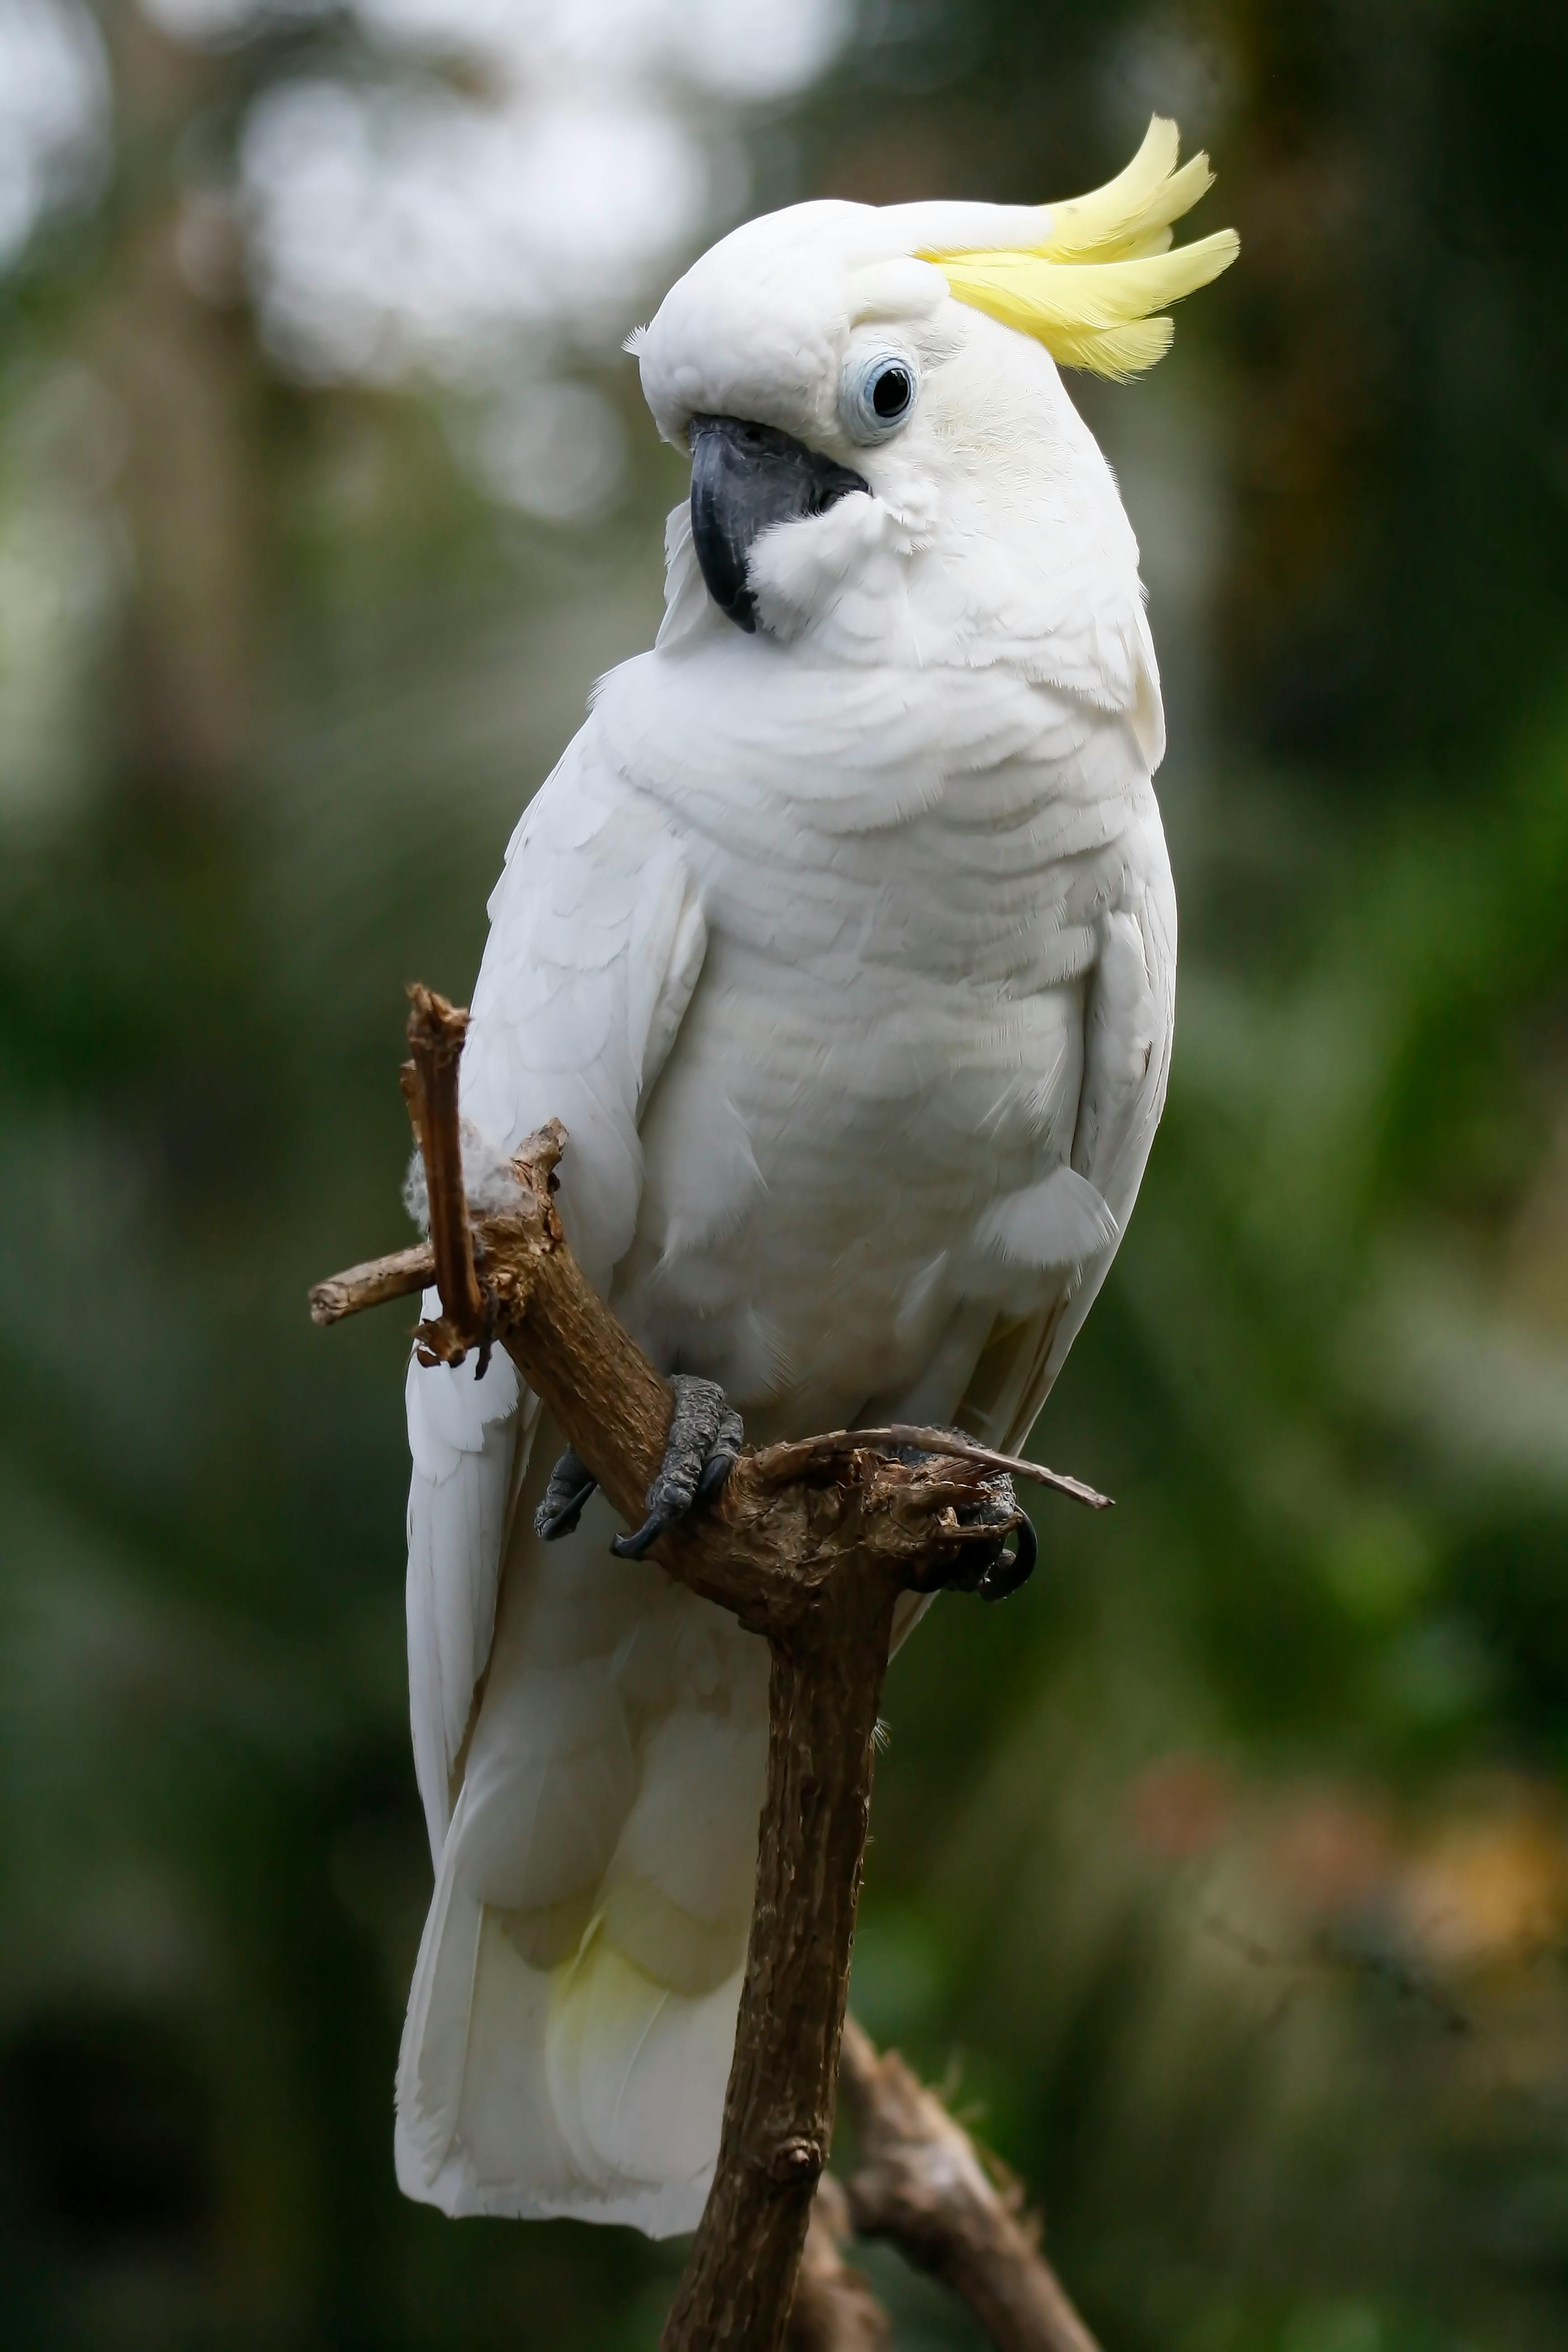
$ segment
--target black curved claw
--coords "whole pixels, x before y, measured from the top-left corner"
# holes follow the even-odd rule
[[[670,1378],[676,1400],[662,1464],[646,1496],[648,1516],[640,1528],[612,1540],[611,1549],[619,1559],[641,1559],[667,1528],[686,1515],[699,1500],[708,1499],[723,1485],[737,1460],[744,1434],[741,1417],[729,1404],[722,1389],[717,1383],[678,1373]]]
[[[641,1559],[671,1520],[653,1512],[637,1531],[612,1538],[610,1549],[615,1557],[628,1559]]]
[[[727,1408],[697,1484],[695,1499],[700,1502],[709,1499],[721,1489],[734,1467],[743,1444],[743,1422],[738,1412]]]
[[[478,1359],[474,1376],[477,1381],[483,1380],[489,1370],[495,1341],[499,1310],[499,1300],[494,1290],[485,1284],[482,1287],[483,1313]]]
[[[1019,1589],[1031,1577],[1037,1560],[1037,1540],[1033,1523],[1026,1514],[1019,1512],[1012,1530],[1016,1536],[1016,1548],[1011,1556],[1004,1552],[981,1576],[974,1589],[983,1601],[996,1603]]]
[[[1021,1587],[1030,1578],[1037,1562],[1037,1539],[1033,1523],[1018,1504],[1011,1477],[994,1473],[982,1481],[980,1490],[970,1499],[956,1505],[956,1517],[964,1529],[984,1534],[990,1539],[984,1546],[976,1543],[946,1574],[937,1570],[919,1589],[932,1591],[941,1589],[973,1593],[988,1602],[1001,1601]],[[942,1457],[911,1444],[889,1448],[894,1457],[916,1465],[942,1461]],[[1009,1553],[1003,1548],[1009,1534],[1015,1538],[1015,1549]],[[950,1433],[962,1437],[965,1433],[955,1429]]]
[[[563,1453],[552,1467],[544,1495],[535,1513],[534,1530],[544,1541],[552,1541],[575,1530],[583,1509],[594,1493],[597,1482],[575,1452],[570,1447]]]

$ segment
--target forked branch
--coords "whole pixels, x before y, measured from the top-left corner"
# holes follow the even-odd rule
[[[894,2051],[880,2055],[852,2018],[846,2018],[839,2077],[858,2143],[858,2163],[847,2184],[847,2210],[858,2235],[892,2239],[913,2263],[940,2278],[965,2302],[998,2352],[1097,2352],[1099,2348],[1039,2249],[1037,2231],[1026,2216],[1021,2188],[980,2154],[969,2134]]]

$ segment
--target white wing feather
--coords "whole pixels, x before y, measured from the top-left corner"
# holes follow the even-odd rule
[[[980,1439],[1009,1453],[1022,1449],[1107,1274],[1134,1204],[1166,1097],[1173,1032],[1176,937],[1175,895],[1152,794],[1122,902],[1100,919],[1100,950],[1087,1010],[1084,1071],[1070,1166],[1104,1203],[1110,1227],[1108,1240],[1079,1261],[1047,1306],[1026,1321],[1000,1325],[983,1352],[958,1412],[958,1422]]]
[[[464,1114],[506,1152],[552,1116],[569,1129],[559,1203],[574,1246],[591,1278],[603,1288],[635,1225],[643,1168],[637,1117],[674,1037],[702,960],[706,930],[689,872],[656,810],[630,807],[595,769],[580,736],[532,803],[514,835],[489,908],[492,928],[476,989],[461,1076]],[[413,1468],[408,1511],[407,1604],[412,1726],[417,1776],[437,1861],[451,1814],[454,1779],[491,1639],[504,1533],[537,1416],[508,1359],[496,1355],[481,1382],[472,1368],[408,1367],[407,1413]]]

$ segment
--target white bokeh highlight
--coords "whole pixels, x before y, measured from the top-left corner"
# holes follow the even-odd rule
[[[457,436],[460,454],[479,483],[500,503],[534,519],[559,524],[583,524],[599,520],[619,502],[627,476],[626,432],[619,415],[608,399],[591,384],[556,380],[506,384],[484,407],[474,425]]]
[[[735,110],[800,89],[826,67],[850,31],[849,0],[353,0],[354,16],[385,66],[383,79],[315,78],[275,85],[258,99],[241,137],[240,197],[264,332],[280,363],[309,379],[393,380],[415,372],[472,381],[497,369],[510,342],[553,323],[577,342],[609,348],[703,231],[738,215],[746,194],[743,157],[732,132]],[[325,0],[140,0],[145,11],[178,39],[218,47],[321,12]],[[461,78],[441,74],[454,61],[471,68]]]
[[[108,78],[100,40],[90,15],[68,0],[5,0],[0,6],[0,268],[17,257],[40,222],[52,212],[90,194],[106,172],[109,112]]]
[[[440,50],[470,50],[527,72],[547,62],[645,81],[665,75],[731,100],[784,96],[812,81],[830,61],[850,29],[847,0],[358,0],[357,13],[368,28],[397,42]],[[234,6],[244,0],[177,0],[180,5]]]
[[[278,366],[306,382],[430,383],[460,393],[464,461],[491,494],[520,511],[552,520],[590,520],[611,509],[625,481],[624,430],[614,408],[575,374],[612,353],[693,251],[744,212],[749,183],[741,129],[747,109],[782,100],[819,76],[850,35],[852,0],[349,0],[364,43],[263,82],[238,130],[232,185],[205,176],[187,188],[179,251],[189,285],[204,299],[232,299],[240,249],[262,336]],[[111,139],[109,77],[99,33],[82,0],[0,0],[0,268],[16,257],[48,211],[107,177]],[[175,42],[220,51],[333,13],[328,0],[113,0],[140,11]]]
[[[568,95],[518,112],[477,105],[445,91],[414,93],[321,80],[285,84],[260,100],[245,130],[240,156],[242,196],[265,331],[279,359],[311,378],[347,376],[388,381],[421,366],[453,379],[491,369],[521,330],[570,328],[587,339],[605,340],[667,257],[702,226],[710,183],[703,147],[670,115],[616,92],[594,102]]]

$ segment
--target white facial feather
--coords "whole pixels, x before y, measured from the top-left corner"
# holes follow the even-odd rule
[[[687,272],[637,341],[644,390],[663,435],[681,444],[693,414],[726,415],[776,427],[863,477],[873,495],[842,497],[823,514],[773,525],[752,545],[747,575],[765,633],[789,645],[809,640],[833,659],[910,666],[1017,664],[1029,677],[1086,693],[1100,707],[1129,712],[1145,746],[1159,742],[1157,680],[1145,656],[1135,543],[1110,471],[1043,345],[952,296],[941,268],[911,257],[906,239],[997,234],[994,207],[916,207],[919,217],[835,204],[804,205],[736,230]],[[870,446],[851,435],[840,391],[858,367],[879,353],[907,360],[920,387],[907,423]],[[728,630],[702,587],[685,529],[673,519],[668,604],[660,648],[671,652]]]

